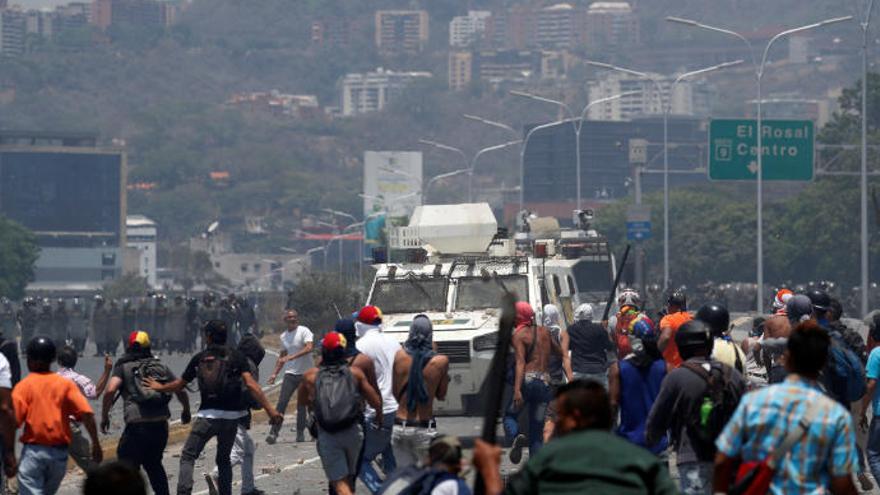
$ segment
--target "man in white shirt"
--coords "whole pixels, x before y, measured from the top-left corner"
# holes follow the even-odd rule
[[[359,351],[369,357],[373,362],[380,394],[382,398],[383,420],[382,427],[377,429],[372,420],[377,413],[370,407],[365,410],[366,423],[366,431],[363,457],[359,477],[372,493],[377,493],[383,481],[372,465],[372,460],[382,453],[384,471],[388,475],[396,469],[396,464],[391,446],[392,431],[398,404],[392,392],[394,358],[402,346],[393,338],[383,333],[381,326],[382,313],[376,306],[366,306],[359,311],[355,324],[357,337],[356,346]]]
[[[16,475],[17,463],[14,449],[16,428],[16,419],[11,395],[12,383],[12,375],[10,363],[3,354],[0,354],[0,440],[2,447],[2,455],[3,469],[0,473],[0,493],[5,486],[3,474],[10,478]]]
[[[268,379],[268,384],[273,384],[282,368],[285,370],[279,398],[276,408],[283,415],[291,398],[301,383],[305,372],[314,367],[313,354],[313,334],[310,329],[299,324],[298,314],[296,310],[291,309],[286,311],[284,318],[287,328],[281,335],[282,349],[273,372]],[[296,442],[304,442],[306,411],[305,407],[298,403],[297,408],[296,427]],[[271,430],[265,441],[270,445],[276,442],[281,426],[276,424]]]

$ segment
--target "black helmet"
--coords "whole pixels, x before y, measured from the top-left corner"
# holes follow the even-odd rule
[[[709,327],[713,337],[718,337],[728,331],[730,326],[730,314],[725,306],[715,303],[709,303],[699,308],[694,318],[704,323]]]
[[[667,306],[676,306],[686,311],[687,299],[685,293],[680,290],[676,290],[669,295],[667,299]]]
[[[29,360],[47,363],[50,363],[54,361],[56,357],[56,347],[52,339],[44,336],[36,336],[28,342],[26,349],[26,355]]]
[[[697,351],[704,350],[711,354],[713,339],[709,328],[706,324],[699,320],[692,320],[683,324],[678,330],[675,335],[675,342],[682,358],[687,359],[695,355]]]
[[[817,288],[812,288],[806,292],[807,297],[809,298],[815,311],[825,312],[831,309],[831,298],[825,291]]]

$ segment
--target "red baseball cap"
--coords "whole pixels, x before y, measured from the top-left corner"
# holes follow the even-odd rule
[[[359,322],[370,325],[376,325],[382,323],[382,312],[378,307],[369,305],[364,307],[358,312],[357,319]]]

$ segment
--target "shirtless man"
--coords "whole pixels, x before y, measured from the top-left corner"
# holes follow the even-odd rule
[[[552,398],[549,373],[551,354],[562,356],[562,350],[559,342],[552,338],[548,328],[536,326],[534,311],[527,302],[520,301],[516,305],[517,330],[513,337],[513,345],[515,353],[515,367],[513,397],[513,408],[519,411],[524,405],[527,409],[529,433],[528,443],[530,457],[535,455],[543,443],[544,423],[548,405]],[[524,438],[517,433],[511,453],[511,460],[518,456],[513,452],[521,448]],[[510,430],[513,425],[505,424],[506,429]],[[571,380],[570,374],[567,378]]]
[[[316,416],[317,448],[326,476],[337,494],[346,495],[354,493],[354,482],[364,437],[363,428],[360,421],[354,420],[346,427],[332,431],[323,429],[319,416]],[[353,380],[361,399],[365,401],[377,411],[375,419],[377,425],[382,424],[382,400],[377,390],[370,385],[364,373],[357,367],[348,365],[345,355],[346,338],[336,331],[327,333],[322,341],[322,359],[319,367],[307,370],[303,377],[297,400],[307,409],[313,410],[318,396],[317,380],[320,373],[327,372],[332,375],[334,371],[347,366],[350,372],[349,379]],[[328,403],[325,407],[338,407]]]
[[[396,353],[393,368],[393,392],[398,402],[392,435],[392,445],[398,468],[416,464],[426,458],[431,441],[436,435],[436,426],[433,416],[433,399],[444,400],[446,395],[449,381],[448,371],[449,361],[447,356],[436,354],[433,347],[432,332],[432,323],[426,315],[416,315],[411,325],[408,338],[402,349]]]

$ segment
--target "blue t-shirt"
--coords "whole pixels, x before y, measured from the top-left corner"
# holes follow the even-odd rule
[[[880,380],[880,346],[871,350],[866,367],[866,377],[869,379]],[[875,389],[874,395],[872,398],[872,407],[874,416],[880,416],[880,389]]]
[[[668,441],[666,437],[662,438],[655,446],[646,446],[645,435],[646,421],[659,392],[663,380],[666,374],[666,362],[662,359],[658,359],[645,368],[638,368],[627,359],[620,362],[620,424],[616,433],[635,444],[647,448],[657,455],[667,449]]]

